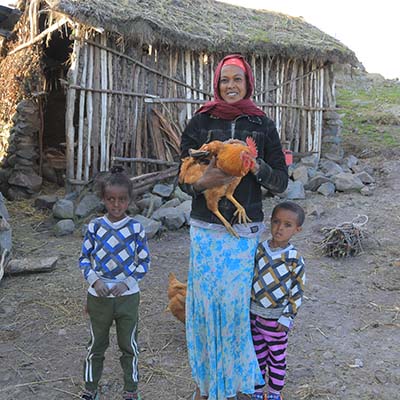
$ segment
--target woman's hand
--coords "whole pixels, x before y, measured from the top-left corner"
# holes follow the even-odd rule
[[[99,297],[107,297],[109,293],[109,289],[101,279],[97,279],[93,285],[93,286],[96,292]]]
[[[226,173],[220,169],[216,167],[216,158],[212,157],[209,164],[205,170],[203,175],[193,184],[193,188],[198,192],[201,192],[205,190],[224,185],[231,183],[235,177]]]

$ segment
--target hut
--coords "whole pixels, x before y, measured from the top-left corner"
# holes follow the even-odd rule
[[[231,52],[241,52],[252,65],[256,80],[255,101],[275,121],[283,144],[294,152],[305,154],[340,151],[340,121],[335,109],[335,85],[333,68],[335,64],[359,65],[355,54],[340,42],[299,18],[264,10],[253,10],[209,0],[19,0],[18,7],[23,13],[11,36],[3,45],[3,57],[0,61],[0,84],[3,89],[0,95],[0,128],[3,139],[2,149],[4,156],[0,179],[14,190],[12,197],[28,196],[36,190],[42,176],[51,179],[65,178],[68,189],[88,181],[97,173],[109,169],[114,162],[124,163],[133,175],[154,174],[162,172],[168,177],[177,172],[173,164],[178,159],[180,134],[186,123],[200,104],[212,97],[213,70],[220,58]],[[25,181],[29,181],[28,188],[20,189]],[[28,158],[28,147],[33,154]]]

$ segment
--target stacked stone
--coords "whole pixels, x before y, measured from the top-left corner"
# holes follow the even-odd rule
[[[341,135],[343,123],[340,116],[337,112],[333,111],[325,111],[323,118],[323,135],[321,139],[322,141],[322,154],[335,154],[341,157],[343,156],[343,150],[341,144]]]
[[[18,104],[16,113],[13,117],[13,126],[10,131],[8,151],[7,157],[3,162],[2,168],[0,171],[0,177],[1,191],[11,200],[29,198],[40,190],[42,183],[42,179],[38,174],[38,169],[39,151],[38,140],[40,124],[39,111],[37,104],[31,100],[23,100]]]

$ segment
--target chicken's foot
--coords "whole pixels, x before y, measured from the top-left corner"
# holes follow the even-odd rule
[[[234,216],[238,216],[238,223],[242,223],[246,224],[252,220],[248,217],[246,212],[244,208],[233,196],[234,195],[227,195],[226,197],[235,205],[236,209]]]
[[[221,221],[225,227],[228,231],[230,233],[237,238],[239,238],[239,236],[232,226],[223,216],[218,210],[212,210],[212,211]]]

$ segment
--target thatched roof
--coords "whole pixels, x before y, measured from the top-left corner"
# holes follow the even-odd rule
[[[354,53],[339,41],[299,18],[264,10],[255,10],[231,5],[212,0],[45,0],[51,8],[85,24],[103,28],[150,44],[160,42],[195,50],[226,53],[233,52],[279,55],[292,58],[347,63],[358,65],[358,61]]]

